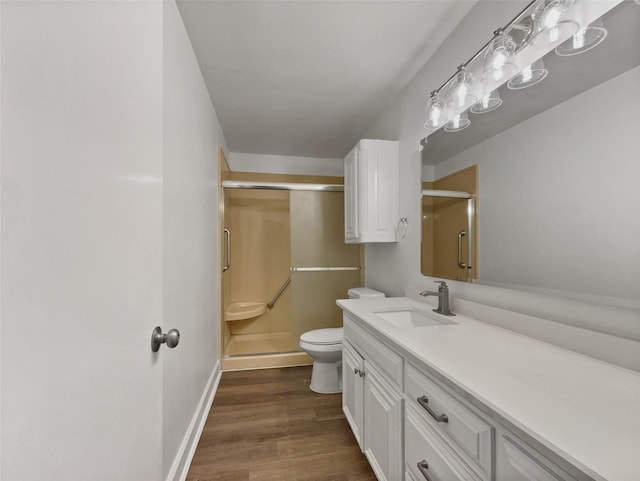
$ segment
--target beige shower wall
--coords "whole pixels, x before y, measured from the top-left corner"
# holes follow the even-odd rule
[[[231,244],[232,264],[228,272],[228,283],[224,286],[228,293],[230,303],[241,302],[269,302],[289,276],[290,250],[289,191],[267,190],[227,189],[225,210],[227,227],[231,232]],[[257,319],[235,321],[226,323],[232,334],[247,334],[281,332],[289,330],[291,313],[288,288],[273,307]]]
[[[225,222],[231,233],[232,266],[224,275],[224,305],[234,302],[269,302],[291,274],[291,243],[289,200],[290,191],[237,189],[225,189]],[[226,322],[224,331],[234,334],[266,334],[280,332],[290,332],[292,328],[292,286],[288,286],[271,311],[267,309],[263,315],[254,319]],[[343,177],[313,176],[243,172],[227,172],[224,179],[260,182],[285,182],[343,184]],[[356,285],[362,285],[363,272],[354,281]],[[335,230],[342,229],[341,215]],[[330,304],[335,305],[335,297]]]

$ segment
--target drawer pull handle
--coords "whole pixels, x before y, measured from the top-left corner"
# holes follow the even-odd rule
[[[364,371],[361,370],[357,368],[354,368],[354,374],[356,374],[360,376],[360,377],[364,377],[365,374]]]
[[[445,414],[438,415],[432,410],[428,404],[428,400],[427,396],[422,396],[417,398],[417,402],[438,422],[448,423],[448,416]]]
[[[428,471],[428,464],[426,460],[423,460],[417,463],[417,465],[418,469],[427,481],[432,481],[432,479],[429,474]]]

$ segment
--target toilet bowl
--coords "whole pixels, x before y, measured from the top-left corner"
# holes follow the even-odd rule
[[[326,328],[311,331],[304,333],[300,338],[300,346],[308,355],[314,359],[310,389],[315,392],[325,394],[338,393],[342,391],[342,350],[343,328]]]
[[[308,355],[314,359],[310,389],[315,392],[325,394],[342,393],[342,350],[343,328],[326,328],[309,331],[301,335],[299,345]],[[350,299],[358,298],[385,297],[384,293],[367,288],[352,288],[347,292]]]

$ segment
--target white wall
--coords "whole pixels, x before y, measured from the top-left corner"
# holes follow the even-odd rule
[[[231,152],[229,162],[231,170],[239,172],[253,172],[287,174],[331,176],[344,176],[343,159],[334,159],[303,157],[239,153]]]
[[[198,416],[206,415],[206,398],[219,368],[218,354],[217,250],[218,194],[217,145],[226,150],[225,140],[175,2],[164,2],[163,135],[164,156],[163,161],[163,285],[164,329],[177,328],[181,334],[180,346],[165,354],[163,386],[163,479],[179,479],[182,470],[188,467],[188,450],[196,440],[191,429],[197,429]]]
[[[424,117],[424,105],[429,91],[439,86],[455,69],[460,62],[469,57],[487,40],[495,28],[508,22],[527,2],[486,1],[478,3],[400,95],[391,103],[389,107],[363,134],[364,138],[399,140],[400,166],[400,215],[409,219],[409,227],[406,238],[395,244],[367,245],[365,251],[366,273],[366,285],[395,296],[404,295],[406,286],[418,288],[434,288],[433,279],[422,275],[420,271],[420,194],[421,164],[417,142],[427,134],[423,127]],[[488,322],[499,322],[502,326],[516,325],[510,322],[510,312],[526,313],[530,319],[540,318],[549,319],[602,332],[611,332],[629,339],[640,340],[640,324],[638,311],[634,309],[612,308],[595,304],[583,304],[509,290],[449,281],[453,299],[459,298],[500,307],[501,311],[476,309],[465,312]],[[593,341],[588,347],[586,342],[568,347],[624,364],[632,351],[606,353],[606,348]],[[553,340],[552,327],[545,327],[544,339]],[[480,191],[483,197],[491,194],[487,187],[481,184]],[[432,167],[425,171],[430,176],[436,174]],[[488,182],[481,169],[481,182]]]
[[[163,470],[165,479],[180,479],[181,471],[188,468],[189,454],[180,450],[193,448],[199,416],[206,417],[208,396],[219,371],[217,282],[218,272],[218,144],[226,151],[226,143],[177,7],[174,2],[164,2],[164,38],[163,115],[164,122],[163,245],[163,291],[164,325],[166,329],[177,328],[181,335],[180,345],[165,357],[163,387]]]

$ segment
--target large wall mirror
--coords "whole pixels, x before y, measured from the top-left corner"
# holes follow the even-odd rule
[[[475,245],[467,246],[465,236],[456,236],[465,226],[465,217],[445,235],[442,247],[434,240],[433,226],[459,199],[440,199],[440,208],[434,208],[434,199],[423,197],[422,271],[424,275],[476,282],[487,285],[520,289],[612,304],[640,307],[640,4],[633,0],[625,0],[604,14],[596,25],[606,30],[604,41],[589,50],[576,55],[561,55],[554,49],[542,58],[547,75],[541,81],[526,88],[514,89],[505,84],[498,89],[502,104],[492,112],[468,113],[470,125],[462,131],[450,132],[441,129],[429,135],[423,153],[423,189],[447,190],[469,192],[475,200]],[[469,273],[455,266],[472,259],[460,259],[460,251],[474,257]],[[474,177],[462,186],[454,180],[472,168]],[[454,265],[453,271],[435,270],[436,259]]]

